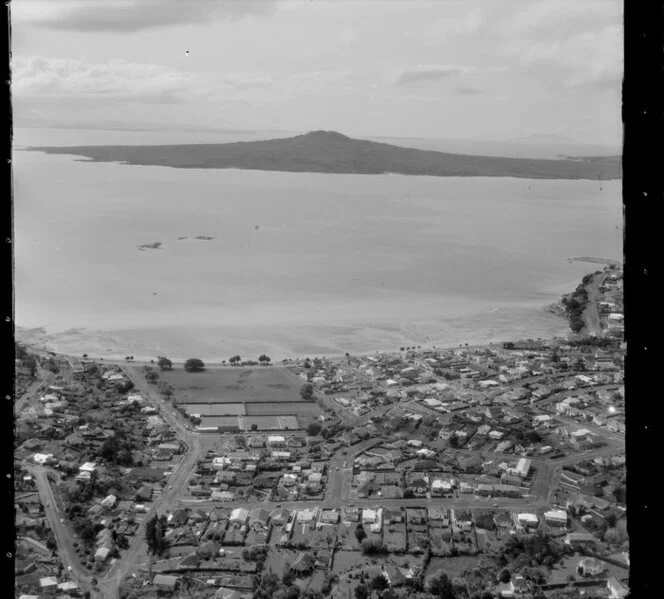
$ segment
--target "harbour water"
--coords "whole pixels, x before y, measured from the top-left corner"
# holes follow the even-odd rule
[[[578,284],[580,278],[600,265],[568,261],[575,256],[622,257],[621,181],[582,181],[313,174],[238,170],[177,169],[90,162],[74,157],[15,150],[14,173],[16,318],[19,336],[73,354],[196,357],[219,361],[235,353],[250,357],[267,351],[274,358],[301,355],[329,355],[397,348],[403,345],[447,345],[567,334],[567,323],[544,309]],[[43,132],[15,133],[15,145],[67,145],[84,142]],[[123,143],[123,132],[101,132],[93,143]],[[176,137],[158,143],[187,141]],[[158,249],[138,247],[158,243]]]

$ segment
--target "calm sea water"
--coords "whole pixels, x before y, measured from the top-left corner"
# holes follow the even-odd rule
[[[566,333],[566,322],[543,311],[597,265],[568,262],[568,257],[587,256],[620,259],[622,254],[621,182],[549,181],[515,179],[332,175],[233,170],[189,170],[86,162],[74,156],[53,156],[17,150],[14,156],[16,322],[22,328],[44,327],[44,331],[20,334],[75,353],[190,356],[223,359],[238,351],[247,356],[267,351],[277,358],[291,355],[363,352],[397,347],[404,344],[441,345],[512,338],[517,336],[542,337]],[[16,132],[15,145],[98,143],[136,143],[136,133],[102,132],[92,140],[69,132],[54,137],[50,132]],[[215,140],[170,135],[169,142]],[[161,243],[161,249],[137,249],[141,244]],[[142,143],[161,143],[146,133]],[[253,133],[250,138],[272,137]]]

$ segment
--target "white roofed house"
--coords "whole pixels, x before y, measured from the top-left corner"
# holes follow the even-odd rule
[[[95,560],[102,562],[105,562],[108,558],[112,550],[105,546],[103,546],[98,549],[97,550],[94,555]]]
[[[532,464],[532,460],[525,458],[520,458],[517,463],[515,467],[508,469],[511,473],[524,479],[528,474],[530,470]]]
[[[431,485],[431,491],[432,495],[437,496],[444,496],[451,495],[453,491],[453,485],[451,481],[439,479],[434,479]]]
[[[116,503],[118,498],[114,495],[110,494],[104,499],[101,502],[102,507],[108,508],[112,508]]]
[[[317,509],[304,509],[296,511],[296,521],[297,525],[303,525],[310,524],[314,521],[316,517]]]
[[[58,583],[57,578],[52,576],[44,577],[39,579],[40,588],[45,589],[53,589],[57,588]]]
[[[136,403],[140,405],[144,405],[148,402],[147,401],[141,394],[134,393],[127,396],[127,399],[126,397],[128,403]]]
[[[539,521],[537,515],[533,513],[519,513],[517,516],[517,523],[525,528],[537,528]]]
[[[544,427],[548,428],[551,424],[552,418],[550,415],[545,414],[541,414],[533,417],[533,427]]]
[[[246,523],[249,516],[248,510],[244,508],[235,508],[231,513],[229,520],[231,524],[238,528],[242,526]]]
[[[436,452],[428,448],[423,448],[419,449],[415,452],[417,456],[429,459],[435,456]]]
[[[42,465],[45,464],[53,459],[53,454],[35,453],[32,457],[33,461],[38,464]]]
[[[607,589],[609,593],[609,599],[622,599],[628,596],[630,590],[615,577],[610,577],[607,581]]]
[[[546,523],[550,526],[567,527],[567,512],[563,510],[551,510],[544,513],[544,518]]]
[[[569,433],[569,439],[571,444],[578,449],[586,449],[592,447],[594,444],[592,432],[587,429],[578,429],[580,430],[573,431]]]
[[[362,509],[362,520],[363,524],[369,524],[371,532],[380,532],[382,525],[382,508],[376,509]]]

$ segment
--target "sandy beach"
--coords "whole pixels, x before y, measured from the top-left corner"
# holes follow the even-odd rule
[[[312,325],[256,327],[198,327],[184,328],[170,327],[113,331],[100,331],[80,329],[51,333],[42,328],[26,329],[17,327],[16,338],[34,347],[67,355],[80,356],[87,354],[90,358],[119,359],[132,355],[136,361],[149,361],[163,354],[180,363],[191,357],[198,357],[211,364],[220,363],[236,353],[247,359],[255,359],[262,353],[267,353],[275,363],[286,358],[292,359],[319,356],[329,357],[342,356],[347,352],[355,355],[398,351],[400,347],[419,346],[426,348],[455,347],[466,344],[481,345],[519,339],[563,337],[569,334],[568,322],[561,316],[552,313],[545,307],[538,309],[499,309],[470,316],[438,321],[425,321],[401,324],[391,323],[374,323],[346,325]]]

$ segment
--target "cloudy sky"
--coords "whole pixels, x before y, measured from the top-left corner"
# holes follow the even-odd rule
[[[620,89],[622,74],[622,1],[616,0],[16,0],[12,1],[13,91],[16,126],[103,126],[305,130],[332,129],[353,136],[388,136],[486,140],[515,138],[537,134],[556,134],[589,143],[620,144]]]

